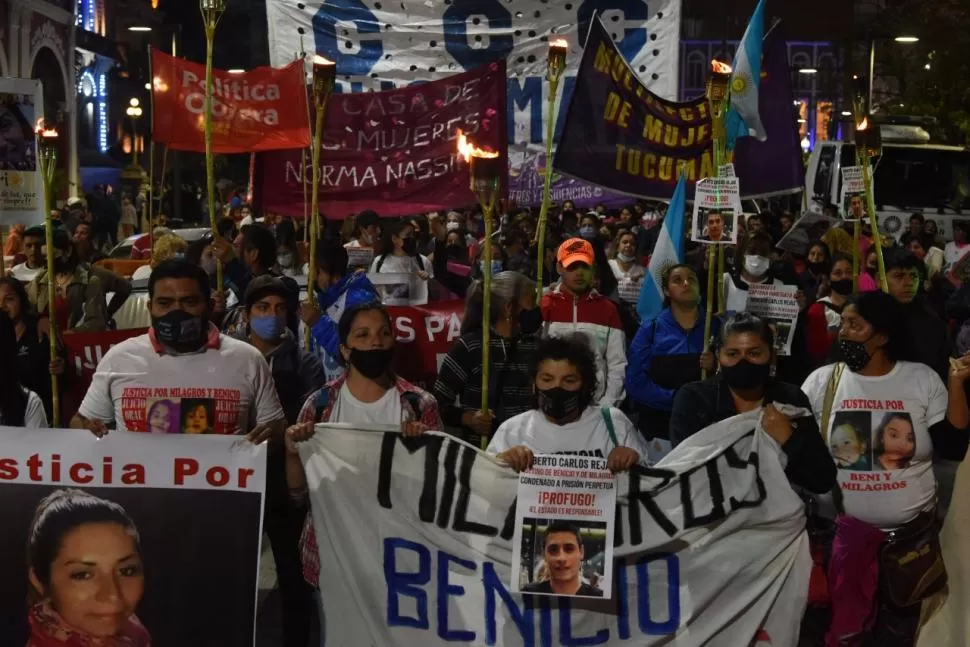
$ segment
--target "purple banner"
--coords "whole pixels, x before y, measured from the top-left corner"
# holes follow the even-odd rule
[[[735,149],[735,169],[740,181],[741,196],[752,197],[786,194],[799,191],[803,188],[805,173],[797,128],[792,109],[794,99],[784,31],[779,23],[765,35],[763,46],[763,66],[759,91],[759,111],[768,139],[762,143],[753,137],[738,138]]]
[[[510,153],[509,198],[519,206],[537,207],[541,205],[544,183],[545,163],[545,155],[532,153]],[[634,197],[611,192],[598,186],[554,172],[552,177],[551,192],[551,202],[560,205],[567,200],[573,201],[578,212],[594,208],[597,204],[602,204],[609,209],[617,209],[630,205],[634,201]]]

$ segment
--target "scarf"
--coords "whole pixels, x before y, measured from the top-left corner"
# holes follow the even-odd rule
[[[25,647],[151,647],[151,639],[149,633],[134,615],[129,618],[119,635],[107,638],[94,637],[69,626],[51,606],[47,600],[32,607],[28,613],[28,618],[31,630],[30,639]]]

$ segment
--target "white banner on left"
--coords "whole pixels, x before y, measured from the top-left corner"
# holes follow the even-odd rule
[[[3,503],[3,522],[0,526],[0,634],[3,645],[59,645],[70,631],[70,644],[155,645],[252,647],[254,643],[263,501],[266,477],[266,450],[237,437],[112,432],[100,440],[85,430],[28,430],[0,426],[0,499]]]
[[[618,477],[611,600],[524,596],[510,591],[518,475],[475,447],[436,432],[410,440],[395,432],[357,429],[342,425],[318,425],[315,437],[300,447],[310,491],[313,526],[319,543],[320,585],[326,619],[326,645],[340,646],[375,645],[435,647],[452,644],[546,647],[572,645],[662,645],[719,647],[794,645],[807,597],[810,565],[803,504],[785,478],[780,447],[758,428],[756,411],[712,425],[679,446],[657,466]]]
[[[42,83],[36,80],[0,77],[0,226],[7,227],[15,224],[34,225],[43,224],[46,210],[42,175],[40,171],[37,126],[42,122],[44,114]]]

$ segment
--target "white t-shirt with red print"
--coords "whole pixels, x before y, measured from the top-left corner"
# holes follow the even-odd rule
[[[929,428],[945,418],[948,404],[948,393],[939,375],[923,363],[899,362],[885,376],[869,377],[843,370],[833,401],[828,426],[828,445],[838,468],[838,477],[846,513],[885,530],[902,526],[933,505],[936,494],[936,482],[932,467],[933,448]],[[828,383],[835,364],[815,370],[801,386],[811,403],[817,418],[821,418]]]
[[[258,424],[266,424],[285,418],[269,366],[259,351],[246,343],[221,335],[213,328],[206,346],[201,352],[177,355],[162,352],[149,333],[125,341],[111,348],[101,360],[78,412],[86,418],[116,423],[118,430],[135,432],[245,434]]]

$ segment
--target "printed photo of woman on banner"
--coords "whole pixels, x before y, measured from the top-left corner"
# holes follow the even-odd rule
[[[0,647],[250,647],[254,645],[265,468],[265,448],[223,437],[200,437],[178,434],[112,434],[101,441],[84,432],[46,430],[29,432],[0,428],[5,440],[0,453],[0,492],[4,513],[0,533]]]

